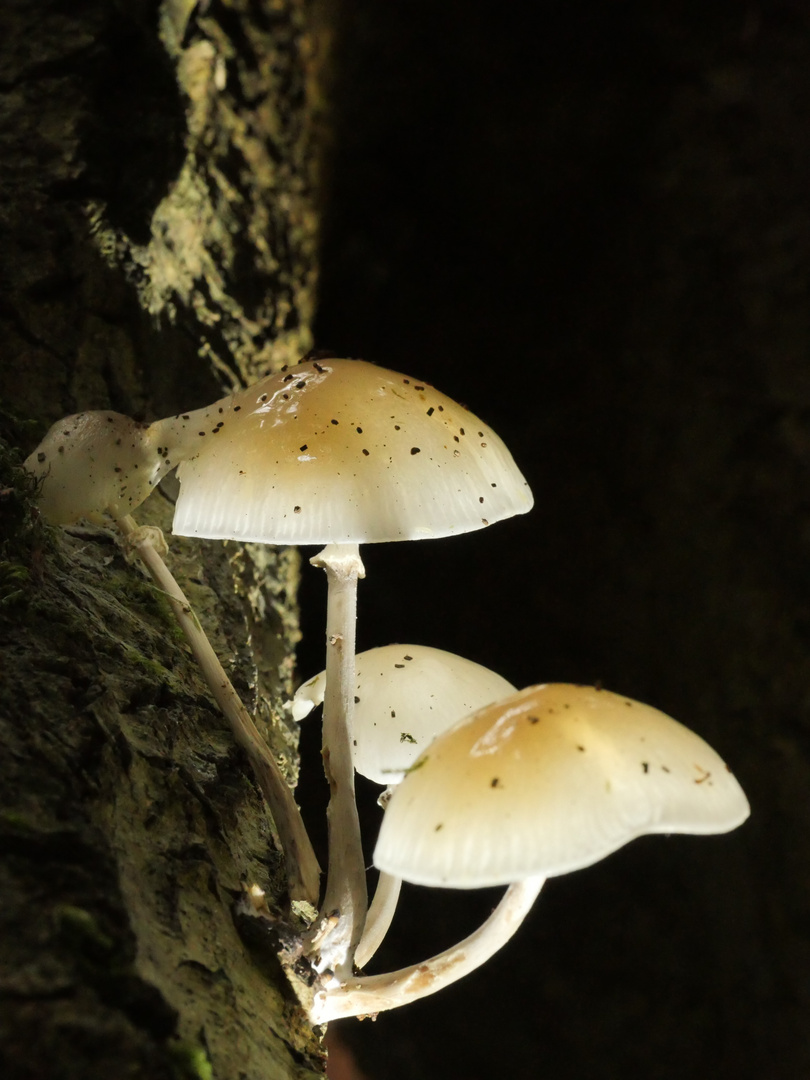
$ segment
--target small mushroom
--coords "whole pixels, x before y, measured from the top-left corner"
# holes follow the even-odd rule
[[[39,508],[46,520],[53,524],[70,524],[82,518],[98,521],[106,511],[125,515],[143,502],[170,467],[158,451],[155,431],[147,425],[139,423],[124,415],[109,411],[89,411],[68,416],[54,424],[40,444],[24,463],[26,470],[42,481],[39,496]]]
[[[529,688],[472,715],[435,740],[415,764],[388,804],[374,856],[376,866],[416,884],[470,888],[510,883],[527,873],[527,862],[547,876],[567,873],[596,862],[636,837],[648,833],[720,833],[737,827],[749,815],[749,806],[736,779],[714,750],[692,731],[653,707],[605,690],[568,684],[548,684]]]
[[[515,693],[516,688],[496,672],[458,655],[429,646],[392,644],[368,650],[357,655],[353,721],[354,767],[360,774],[385,787],[399,784],[420,754],[442,731],[477,709]],[[323,702],[327,674],[323,671],[299,686],[292,703],[292,715],[299,722],[316,706]]]
[[[357,654],[353,725],[354,763],[356,771],[388,789],[380,803],[387,804],[392,787],[400,783],[422,751],[442,732],[478,708],[511,695],[517,689],[499,674],[453,653],[424,645],[386,645]],[[381,871],[378,886],[368,912],[365,928],[354,955],[354,964],[361,969],[372,958],[389,928],[398,901],[401,879]],[[293,718],[299,721],[323,701],[326,681],[324,671],[300,686],[292,702]]]
[[[550,684],[529,688],[469,716],[438,737],[417,761],[391,797],[373,859],[380,870],[418,884],[462,888],[509,884],[505,897],[484,925],[457,946],[423,963],[385,975],[355,978],[318,990],[311,1013],[315,1022],[382,1011],[431,994],[473,970],[511,937],[548,877],[588,866],[644,833],[723,833],[740,825],[750,813],[744,793],[724,762],[699,736],[656,709],[620,695],[586,686]]]
[[[323,757],[331,791],[329,814],[329,868],[320,926],[340,912],[329,935],[317,934],[320,967],[346,973],[363,927],[367,903],[364,866],[354,794],[352,723],[357,579],[365,575],[358,548],[359,543],[432,538],[474,530],[532,508],[532,494],[504,444],[492,430],[462,406],[420,381],[355,359],[306,360],[212,406],[178,419],[171,436],[182,446],[174,533],[277,544],[326,544],[311,563],[326,570],[328,585],[326,686],[323,719]],[[196,452],[187,451],[196,438]]]
[[[291,899],[312,902],[318,899],[319,867],[297,807],[283,775],[228,678],[179,585],[164,562],[159,549],[166,547],[160,530],[137,527],[129,512],[142,503],[176,461],[181,448],[182,427],[173,434],[170,428],[179,418],[148,425],[138,423],[123,414],[107,411],[90,411],[69,416],[53,425],[43,441],[25,461],[25,468],[40,480],[38,503],[41,514],[51,525],[69,524],[82,518],[100,521],[105,513],[112,517],[131,548],[135,548],[158,587],[166,594],[216,702],[228,720],[237,739],[247,751],[269,806],[287,859],[288,883]]]

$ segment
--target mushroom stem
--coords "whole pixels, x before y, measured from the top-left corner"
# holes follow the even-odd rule
[[[387,974],[349,979],[333,989],[325,988],[316,993],[310,1016],[313,1023],[318,1024],[345,1017],[371,1015],[407,1004],[436,992],[463,977],[485,962],[511,938],[531,908],[545,881],[545,876],[536,876],[511,885],[494,911],[481,927],[454,947],[424,962]]]
[[[363,931],[367,908],[367,888],[359,822],[355,799],[352,747],[352,720],[355,686],[355,641],[357,582],[365,574],[357,544],[329,544],[311,560],[312,565],[325,569],[328,583],[326,681],[323,709],[322,753],[325,773],[330,787],[328,814],[328,836],[329,844],[327,885],[321,909],[320,932],[310,940],[311,951],[320,953],[315,965],[319,971],[330,969],[341,979],[351,975],[354,951]]]
[[[378,883],[367,916],[364,931],[355,952],[354,961],[356,967],[362,969],[372,958],[377,951],[391,925],[400,894],[402,879],[380,871]]]
[[[318,904],[320,869],[303,821],[290,789],[275,760],[234,688],[193,612],[191,605],[155,547],[148,530],[139,528],[131,516],[113,516],[120,530],[141,559],[156,584],[167,597],[218,706],[228,720],[237,741],[247,752],[262,791],[269,806],[286,860],[288,890],[291,900]]]

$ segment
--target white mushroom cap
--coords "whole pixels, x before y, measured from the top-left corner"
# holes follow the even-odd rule
[[[483,666],[449,652],[421,645],[391,645],[371,649],[356,656],[356,691],[353,718],[354,763],[356,771],[377,783],[388,785],[398,784],[419,755],[437,735],[476,709],[514,693],[516,688],[504,678]],[[292,710],[295,720],[302,720],[314,706],[322,703],[325,689],[325,671],[301,685],[294,698]]]
[[[718,833],[731,830],[746,820],[750,809],[740,786],[716,752],[690,730],[654,708],[604,690],[567,684],[529,687],[506,700],[482,709],[438,737],[418,760],[390,798],[373,859],[379,869],[416,884],[465,888],[505,884],[536,874],[559,875],[591,864],[645,833]]]
[[[83,517],[95,519],[108,510],[124,515],[142,503],[170,466],[161,456],[153,429],[114,411],[91,411],[68,416],[53,425],[43,441],[24,463],[26,469],[42,481],[38,504],[43,515],[51,524],[69,524]]]
[[[500,438],[468,410],[424,383],[359,360],[304,361],[208,408],[164,423],[168,444],[182,446],[174,533],[284,544],[364,543],[437,537],[474,530],[531,508],[533,501],[529,487]]]

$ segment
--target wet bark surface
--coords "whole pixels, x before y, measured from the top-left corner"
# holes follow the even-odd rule
[[[808,554],[807,506],[810,325],[809,141],[810,21],[802,4],[521,4],[501,11],[452,2],[379,4],[347,2],[333,190],[324,248],[318,343],[411,373],[464,401],[502,435],[532,484],[538,503],[532,515],[458,540],[364,548],[357,647],[412,641],[451,649],[494,668],[515,683],[595,680],[664,709],[705,736],[730,762],[752,801],[752,819],[730,837],[641,840],[597,867],[550,882],[518,938],[476,976],[414,1007],[344,1028],[369,1078],[600,1077],[796,1077],[810,1066],[808,971]],[[491,910],[495,895],[405,891],[395,929],[371,970],[418,959],[458,939]],[[303,653],[305,675],[320,661]]]
[[[203,404],[308,350],[315,274],[316,215],[313,199],[313,88],[320,59],[304,3],[58,3],[6,3],[0,18],[0,437],[0,922],[0,1070],[6,1077],[306,1077],[323,1073],[323,1052],[287,987],[272,950],[244,943],[237,913],[245,887],[257,882],[275,911],[284,909],[284,874],[271,823],[248,765],[198,675],[166,602],[104,526],[51,529],[40,522],[20,463],[58,416],[90,408],[112,408],[146,421]],[[296,553],[171,539],[169,560],[229,672],[292,783],[297,775],[296,734],[280,706],[291,690],[298,570]],[[137,518],[170,531],[171,505],[155,493]]]

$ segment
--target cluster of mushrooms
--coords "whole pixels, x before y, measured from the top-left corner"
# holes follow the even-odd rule
[[[206,408],[145,425],[113,412],[85,412],[58,422],[24,464],[40,480],[39,505],[45,519],[55,524],[111,516],[171,604],[214,697],[252,763],[285,852],[290,899],[319,913],[300,937],[300,951],[313,973],[304,1001],[313,1022],[379,1013],[435,992],[482,964],[514,934],[548,877],[587,867],[643,833],[719,833],[734,829],[750,814],[746,797],[726,765],[700,737],[658,710],[598,687],[547,683],[519,691],[499,675],[456,655],[422,645],[389,645],[355,656],[356,589],[364,571],[358,544],[442,537],[478,529],[532,508],[532,493],[501,439],[472,413],[425,383],[356,359],[306,359]],[[303,684],[290,704],[296,721],[323,704],[323,762],[330,788],[328,873],[322,899],[319,867],[293,795],[163,559],[167,549],[160,530],[137,526],[130,514],[175,467],[180,487],[172,530],[178,535],[268,543],[327,545],[311,562],[327,571],[326,670]],[[506,885],[505,896],[482,926],[458,945],[417,965],[387,974],[362,975],[390,926],[402,880],[422,885],[463,888]],[[370,907],[354,791],[355,770],[383,786],[384,817],[373,858],[381,876]]]

